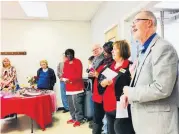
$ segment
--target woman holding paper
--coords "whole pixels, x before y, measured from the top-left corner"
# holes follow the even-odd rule
[[[106,113],[108,124],[108,126],[109,134],[135,134],[134,130],[133,129],[130,111],[130,106],[126,109],[121,109],[117,106],[119,106],[120,95],[121,97],[123,90],[123,86],[128,85],[130,84],[130,80],[131,80],[130,76],[129,67],[130,63],[128,59],[130,56],[130,51],[129,44],[124,40],[120,40],[122,41],[116,41],[113,45],[113,49],[112,53],[114,61],[108,69],[103,71],[106,73],[102,73],[98,76],[102,79],[99,79],[99,93],[103,95],[103,103],[104,109]],[[104,71],[109,71],[109,68],[111,72],[114,71],[113,74],[114,79],[113,77],[108,75],[106,76],[104,75],[108,74]],[[120,109],[123,113],[123,117],[119,117],[120,111]],[[115,76],[115,71],[117,74],[117,76]]]
[[[98,78],[98,74],[105,69],[106,66],[110,66],[113,61],[112,55],[113,45],[112,47],[113,42],[109,41],[111,42],[108,42],[103,45],[103,48],[104,52],[103,50],[104,58],[102,62],[101,62],[99,66],[94,72],[95,79],[94,80],[93,90],[93,94],[92,98],[94,102],[94,116],[93,121],[94,119],[93,129],[92,133],[95,134],[101,134],[102,126],[103,128],[103,123],[102,121],[104,117],[105,113],[103,106],[102,97],[102,95],[99,95],[98,90],[98,86],[97,88],[98,83],[97,78]]]

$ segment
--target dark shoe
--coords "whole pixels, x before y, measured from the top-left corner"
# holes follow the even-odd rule
[[[64,113],[66,113],[70,111],[65,109],[63,112]]]
[[[83,124],[87,122],[87,119],[85,118],[81,120],[80,123]]]
[[[92,129],[93,127],[93,121],[90,121],[89,124],[89,128]]]
[[[59,111],[65,110],[65,108],[64,107],[60,107],[56,110]]]

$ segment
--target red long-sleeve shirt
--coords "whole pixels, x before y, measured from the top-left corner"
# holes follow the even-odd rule
[[[69,92],[73,92],[80,91],[84,89],[84,83],[82,77],[82,73],[83,69],[82,64],[80,60],[76,58],[75,57],[72,61],[72,62],[71,64],[69,60],[67,60],[64,64],[63,73],[62,78],[66,78],[70,80],[68,81],[70,82],[66,83],[66,91]]]

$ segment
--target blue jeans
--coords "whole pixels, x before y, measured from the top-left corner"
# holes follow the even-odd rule
[[[63,107],[66,109],[64,110],[69,110],[68,102],[66,92],[65,83],[62,81],[60,81],[60,84],[61,96]]]
[[[107,127],[107,121],[106,114],[103,119],[103,129],[102,127],[103,133],[107,133],[108,132]]]

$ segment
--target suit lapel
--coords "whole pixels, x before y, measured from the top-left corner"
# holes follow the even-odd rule
[[[137,57],[137,61],[136,66],[134,70],[134,73],[133,78],[130,83],[130,86],[132,86],[132,84],[135,79],[134,80],[138,66],[139,64],[138,59]]]
[[[155,45],[156,41],[160,38],[158,37],[160,36],[156,35],[149,45],[141,61],[140,60],[140,64],[139,62],[138,65],[135,71],[135,75],[134,73],[135,79],[132,80],[136,80],[134,82],[134,86],[135,86],[137,81],[142,68],[145,61],[147,57],[151,51],[151,48]]]

